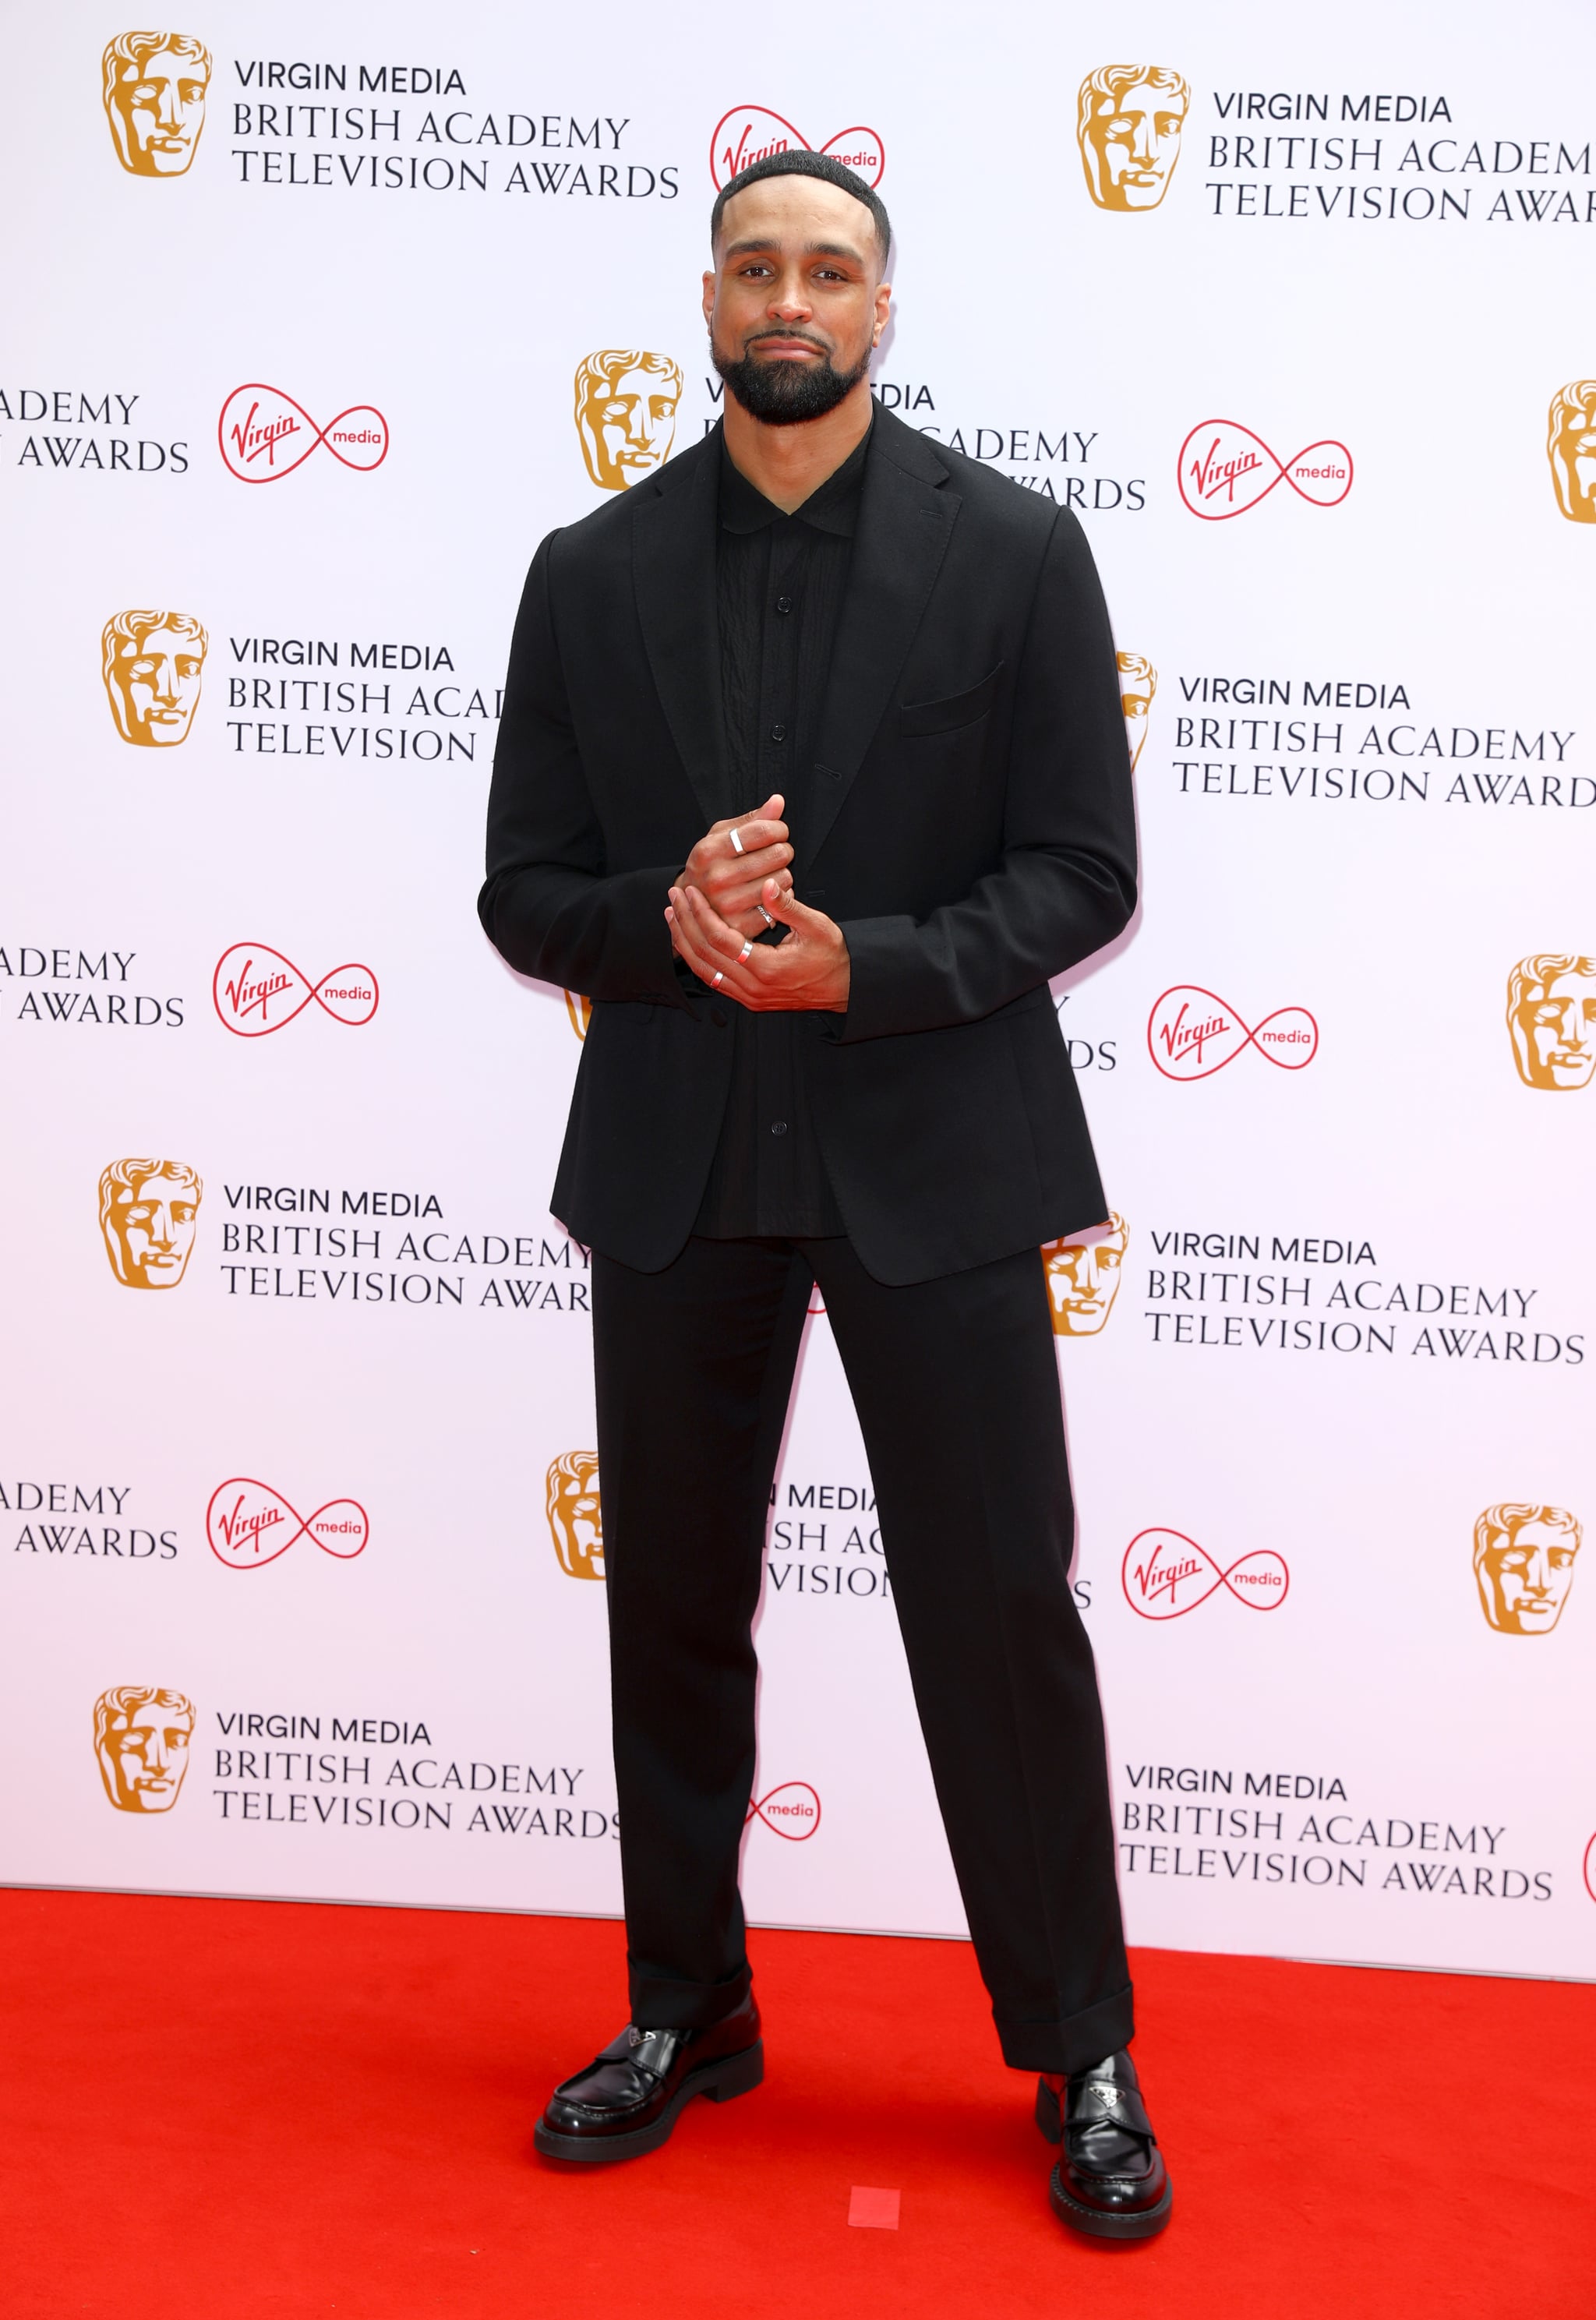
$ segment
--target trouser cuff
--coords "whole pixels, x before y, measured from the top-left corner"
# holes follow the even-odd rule
[[[641,1962],[629,1958],[630,2021],[640,2029],[709,2029],[736,2011],[748,1997],[751,1985],[751,1969],[746,1962],[733,1977],[711,1984],[679,1980],[665,1976]]]
[[[1132,1989],[1128,1983],[1122,1990],[1062,2021],[1029,2021],[1004,2016],[994,2006],[993,2012],[1005,2062],[1011,2067],[1038,2072],[1066,2073],[1084,2070],[1129,2044],[1134,2033]]]

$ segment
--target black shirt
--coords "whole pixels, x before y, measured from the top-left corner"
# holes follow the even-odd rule
[[[723,712],[734,791],[727,812],[749,811],[779,790],[795,839],[809,805],[820,718],[848,569],[869,433],[844,462],[792,515],[784,514],[737,469],[721,443],[717,543],[717,598]],[[844,1229],[811,1123],[804,1065],[826,1020],[810,1010],[752,1014],[733,1003],[735,1049],[730,1089],[717,1151],[695,1228],[702,1236],[810,1237],[839,1235]]]

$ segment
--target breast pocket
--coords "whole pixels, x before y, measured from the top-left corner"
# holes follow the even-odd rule
[[[1006,663],[1001,662],[975,685],[960,693],[925,702],[899,704],[898,725],[900,736],[906,739],[928,738],[958,731],[978,723],[991,711]]]

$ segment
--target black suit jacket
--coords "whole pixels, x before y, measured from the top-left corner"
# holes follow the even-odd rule
[[[848,1013],[808,1016],[806,1074],[815,1128],[848,1236],[873,1276],[900,1285],[971,1267],[1097,1221],[1108,1210],[1047,981],[1111,939],[1135,905],[1135,833],[1128,756],[1110,624],[1088,547],[1074,516],[877,411],[806,814],[793,828],[795,890],[843,925],[853,965]],[[663,915],[668,885],[711,821],[758,800],[732,795],[725,758],[715,600],[718,440],[712,436],[538,549],[515,627],[489,807],[483,926],[511,965],[594,1000],[551,1207],[576,1237],[638,1270],[662,1270],[684,1247],[699,1211],[727,1100],[733,1004],[677,968]]]

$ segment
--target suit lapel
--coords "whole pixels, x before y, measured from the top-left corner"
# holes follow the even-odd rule
[[[639,492],[633,531],[633,566],[636,602],[649,666],[676,746],[707,825],[730,811],[726,802],[728,774],[722,710],[716,592],[715,541],[718,510],[719,437],[673,463],[646,494]]]
[[[826,839],[889,704],[942,563],[962,500],[948,482],[948,471],[915,434],[880,410],[874,420],[879,434],[867,457],[858,520],[821,726],[816,768],[804,829],[797,834],[795,870],[807,871]]]

